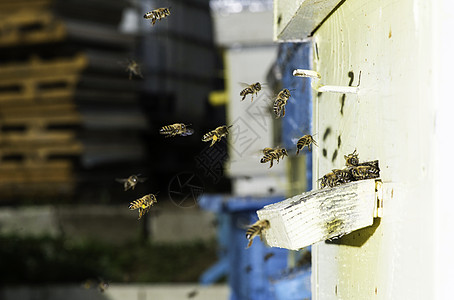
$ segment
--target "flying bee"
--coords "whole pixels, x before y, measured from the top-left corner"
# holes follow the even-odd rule
[[[311,150],[311,144],[313,144],[316,146],[318,146],[316,142],[311,135],[307,134],[309,135],[305,135],[298,140],[296,146],[297,146],[297,150],[296,154],[300,154],[299,153],[306,145],[308,148],[310,152]]]
[[[347,183],[353,181],[353,178],[351,173],[349,169],[333,169],[332,172],[336,175],[337,179],[337,181],[339,184],[343,183]]]
[[[100,292],[102,293],[106,290],[108,289],[109,285],[110,284],[102,279],[100,279],[100,281],[97,287]]]
[[[157,20],[160,20],[165,18],[170,15],[170,9],[168,8],[159,8],[157,9],[156,9],[146,13],[144,16],[145,19],[150,19],[153,26],[155,24]]]
[[[257,95],[260,90],[261,90],[262,85],[258,82],[256,82],[246,87],[240,92],[240,96],[242,96],[242,97],[241,101],[245,100],[246,96],[249,94],[251,94],[251,101],[252,103],[254,94]]]
[[[359,164],[359,155],[360,154],[356,153],[356,148],[353,153],[346,155],[344,155],[344,159],[347,161],[345,163],[347,167],[351,167],[358,166]]]
[[[253,240],[256,236],[260,236],[260,238],[263,242],[263,231],[269,228],[270,228],[270,222],[267,220],[259,220],[256,222],[247,229],[246,233],[246,237],[249,241],[247,247],[248,248],[252,245],[253,241]]]
[[[202,137],[202,141],[207,142],[211,140],[211,144],[210,147],[214,145],[214,143],[220,140],[222,139],[220,138],[227,136],[227,135],[229,132],[229,130],[227,130],[233,126],[233,125],[228,126],[226,125],[222,125],[224,126],[220,126],[213,130],[207,133]]]
[[[289,90],[285,88],[281,91],[279,93],[276,98],[274,102],[273,109],[274,112],[277,120],[281,115],[281,113],[283,118],[285,115],[285,107],[287,103],[287,102],[291,95]]]
[[[126,67],[125,71],[129,73],[129,80],[133,79],[132,78],[132,75],[139,76],[137,77],[143,78],[143,74],[142,76],[140,65],[134,60],[130,59],[128,59],[128,63]]]
[[[154,203],[157,203],[157,199],[155,195],[153,194],[148,194],[134,201],[129,204],[129,209],[131,210],[138,209],[139,211],[139,215],[138,219],[140,219],[144,214],[148,212],[152,205],[153,207]]]
[[[191,124],[186,125],[182,123],[175,123],[175,124],[164,126],[160,129],[160,134],[165,135],[167,139],[167,137],[174,137],[178,135],[183,136],[188,136],[194,134],[194,129],[187,127],[193,125]]]
[[[276,159],[279,164],[280,158],[284,159],[283,158],[286,156],[288,156],[286,149],[282,148],[270,149],[272,148],[265,148],[263,151],[264,156],[262,157],[260,161],[261,163],[265,163],[270,162],[270,169],[273,165],[273,161]]]
[[[138,177],[142,174],[138,174],[136,175],[132,175],[127,178],[122,179],[118,179],[117,177],[116,181],[124,184],[124,190],[126,191],[130,189],[134,189],[137,184],[137,183],[146,181],[146,178],[142,178]]]
[[[328,186],[331,187],[333,187],[340,184],[338,178],[334,172],[331,172],[326,174],[321,178],[319,179],[320,183],[320,188],[324,188]]]
[[[357,180],[369,179],[378,178],[380,169],[376,167],[371,165],[360,165],[355,167],[351,167],[350,171],[354,179]],[[377,162],[377,167],[378,165],[378,160]]]

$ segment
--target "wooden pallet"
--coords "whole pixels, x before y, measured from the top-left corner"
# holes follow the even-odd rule
[[[44,9],[39,9],[35,10],[31,9],[25,9],[27,10],[10,11],[6,15],[4,9],[0,15],[0,47],[6,47],[22,45],[39,44],[60,41],[65,39],[67,33],[64,24],[62,20],[60,20],[49,11]]]
[[[76,184],[76,179],[71,162],[63,160],[50,160],[52,161],[34,162],[2,162],[0,165],[0,191],[1,199],[14,199],[21,196],[40,196],[42,197],[51,196],[72,195]]]
[[[0,0],[0,15],[2,15],[10,13],[14,11],[24,10],[25,9],[35,11],[41,9],[50,7],[50,5],[55,1],[51,0],[13,0],[15,1],[9,0]]]
[[[34,57],[29,61],[25,63],[11,63],[0,66],[0,106],[7,103],[30,102],[51,101],[57,99],[71,98],[74,96],[76,84],[78,83],[82,69],[86,67],[87,63],[86,57],[82,54],[70,58],[60,58],[49,61],[40,60],[40,58]]]

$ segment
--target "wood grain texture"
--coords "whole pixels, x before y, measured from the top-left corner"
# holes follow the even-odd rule
[[[355,230],[372,225],[377,205],[376,184],[374,179],[348,183],[336,187],[310,191],[293,197],[278,203],[266,206],[257,212],[260,220],[270,220],[271,228],[265,232],[266,241],[271,246],[297,250],[320,241],[341,236]]]

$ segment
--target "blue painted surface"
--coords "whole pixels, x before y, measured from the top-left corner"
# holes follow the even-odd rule
[[[310,268],[306,268],[292,273],[277,280],[272,282],[272,289],[274,293],[276,300],[294,300],[311,299],[311,272]]]
[[[315,134],[312,129],[312,98],[311,79],[298,77],[293,76],[293,69],[312,69],[312,61],[311,57],[312,47],[311,43],[281,43],[279,50],[278,57],[276,62],[282,74],[282,87],[290,90],[291,96],[286,105],[286,114],[282,119],[282,130],[281,143],[288,151],[290,155],[296,155],[296,141],[305,134]],[[307,185],[309,190],[312,189],[312,153],[306,149],[298,155],[306,155],[307,175]],[[314,137],[317,141],[318,134]]]
[[[231,300],[272,300],[276,299],[270,283],[271,278],[276,278],[287,268],[287,262],[288,250],[279,248],[274,248],[268,247],[261,242],[260,238],[256,237],[251,247],[246,249],[248,242],[245,236],[247,226],[257,221],[256,211],[262,208],[266,205],[284,200],[284,196],[263,198],[251,197],[236,197],[217,195],[203,195],[199,200],[199,205],[204,209],[213,211],[217,213],[219,222],[218,236],[220,247],[220,262],[217,263],[222,265],[226,259],[228,263],[227,268],[228,279],[231,290]],[[201,278],[201,282],[208,283],[211,275],[215,273],[216,265],[206,272]],[[265,256],[272,254],[271,257],[265,260]]]

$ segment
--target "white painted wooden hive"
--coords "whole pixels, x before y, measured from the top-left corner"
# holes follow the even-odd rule
[[[257,212],[259,220],[269,220],[270,228],[263,233],[268,244],[273,247],[278,247],[296,250],[306,247],[317,242],[344,235],[358,229],[372,225],[374,217],[381,216],[382,196],[382,184],[380,180],[371,179],[352,182],[331,188],[315,190],[301,194],[277,203],[266,206]]]

